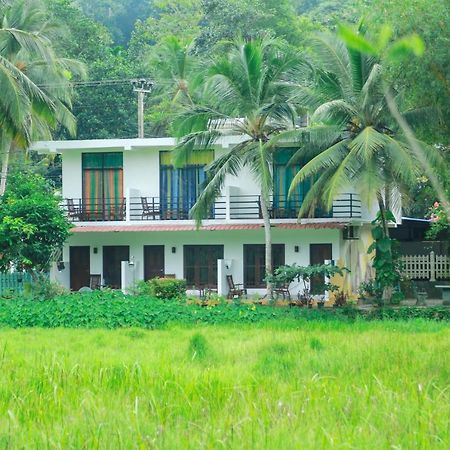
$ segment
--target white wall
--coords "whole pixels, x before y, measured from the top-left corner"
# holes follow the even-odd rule
[[[135,191],[133,195],[152,196],[159,197],[159,174],[159,151],[167,151],[167,148],[151,147],[150,144],[148,148],[133,148],[122,150],[115,148],[96,149],[92,150],[88,148],[82,150],[72,148],[63,151],[63,198],[80,198],[82,194],[82,152],[119,151],[123,151],[124,165],[124,189],[125,195],[131,190]],[[236,186],[235,195],[250,195],[255,196],[261,194],[258,186],[248,167],[243,167],[238,176],[227,176],[225,186]],[[377,210],[376,198],[369,205],[362,203],[362,220],[368,222],[374,220]],[[228,148],[220,148],[215,150],[216,158],[228,152]],[[342,192],[358,192],[357,186],[350,186]],[[401,210],[397,208],[395,212],[399,223],[401,214]],[[225,188],[223,194],[228,190]]]
[[[144,245],[165,245],[165,273],[175,274],[177,278],[183,278],[184,274],[183,261],[183,245],[194,244],[224,245],[224,259],[233,261],[231,269],[235,283],[243,283],[243,244],[264,244],[264,230],[260,230],[204,231],[178,232],[131,232],[75,233],[69,240],[64,249],[63,260],[69,262],[69,246],[90,246],[90,273],[103,273],[103,257],[102,251],[104,245],[130,245],[130,258],[134,257],[136,278],[143,279],[144,270],[143,249]],[[333,250],[333,259],[338,260],[340,256],[340,230],[332,229],[304,230],[282,230],[274,228],[272,235],[273,244],[285,244],[285,260],[286,264],[308,265],[310,262],[309,245],[316,243],[331,243]],[[299,246],[299,252],[295,253],[295,246]],[[172,247],[175,247],[175,253],[172,253]],[[94,248],[98,250],[94,254]]]

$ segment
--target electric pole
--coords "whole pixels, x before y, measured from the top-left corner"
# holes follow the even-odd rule
[[[144,99],[146,93],[151,93],[154,84],[151,80],[142,78],[140,79],[135,79],[131,81],[133,87],[133,91],[137,92],[138,100],[138,138],[144,138]]]

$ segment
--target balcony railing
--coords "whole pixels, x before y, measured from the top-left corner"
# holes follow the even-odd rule
[[[124,221],[126,217],[126,199],[94,199],[66,198],[62,206],[70,220],[74,222],[78,222],[107,221]]]
[[[190,219],[190,210],[195,202],[192,201],[184,201],[181,199],[174,199],[161,201],[161,197],[132,197],[130,200],[130,220],[186,220]],[[219,197],[211,208],[206,219],[226,219],[226,201],[224,197]]]
[[[127,200],[125,198],[120,200],[114,199],[84,200],[79,198],[75,199],[66,199],[63,206],[69,218],[74,222],[83,221],[122,221],[126,220],[139,221],[184,220],[190,219],[189,213],[194,202],[177,199],[161,201],[160,197],[132,197]],[[261,197],[257,195],[232,195],[227,198],[219,197],[209,211],[205,219],[220,220],[230,219],[241,220],[249,220],[262,219]],[[357,194],[345,193],[337,196],[333,202],[331,212],[316,208],[314,218],[341,218],[346,219],[361,218],[361,202]],[[293,197],[288,199],[284,196],[271,196],[269,208],[269,214],[272,219],[297,219],[302,202],[301,198]]]

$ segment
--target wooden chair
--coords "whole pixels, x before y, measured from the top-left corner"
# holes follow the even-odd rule
[[[99,274],[90,274],[90,289],[95,290],[96,290],[100,289],[101,285],[101,275]]]
[[[291,301],[291,295],[289,289],[289,283],[285,283],[274,287],[274,291],[275,295],[281,295],[284,301],[286,299],[290,301]]]
[[[160,213],[159,203],[155,204],[154,198],[152,198],[152,202],[150,205],[147,197],[141,197],[142,213],[142,220],[145,218],[151,218],[155,220],[157,216],[160,216],[161,212]]]
[[[66,199],[67,205],[68,217],[71,219],[75,219],[82,220],[82,213],[81,209],[76,207],[73,198],[68,198]]]
[[[236,297],[240,297],[243,295],[247,295],[247,291],[243,286],[242,284],[235,284],[233,280],[233,276],[231,275],[227,275],[226,277],[229,291],[227,297],[228,299],[232,299]]]

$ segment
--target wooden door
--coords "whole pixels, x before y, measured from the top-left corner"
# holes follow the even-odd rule
[[[332,244],[310,244],[310,265],[324,264],[325,260],[332,260]],[[321,289],[321,285],[325,282],[324,277],[317,276],[311,279],[311,284],[310,289],[311,293],[316,294],[322,294],[324,289]]]
[[[223,259],[224,251],[224,245],[184,245],[184,276],[187,282],[187,286],[198,289],[200,288],[209,287],[213,288],[217,287],[217,259]]]
[[[164,277],[165,267],[165,258],[164,253],[165,249],[164,245],[148,245],[144,247],[144,280],[149,280],[153,278],[160,277]]]
[[[70,253],[70,289],[74,291],[78,291],[82,287],[89,287],[90,281],[90,246],[71,246],[69,251]]]
[[[103,246],[103,274],[104,284],[109,287],[113,289],[121,289],[121,261],[129,261],[129,246]]]
[[[264,280],[266,276],[265,257],[265,244],[244,244],[243,248],[244,274],[244,286],[247,288],[265,288],[266,284]],[[284,244],[272,244],[272,265],[274,269],[285,264],[285,248]]]

